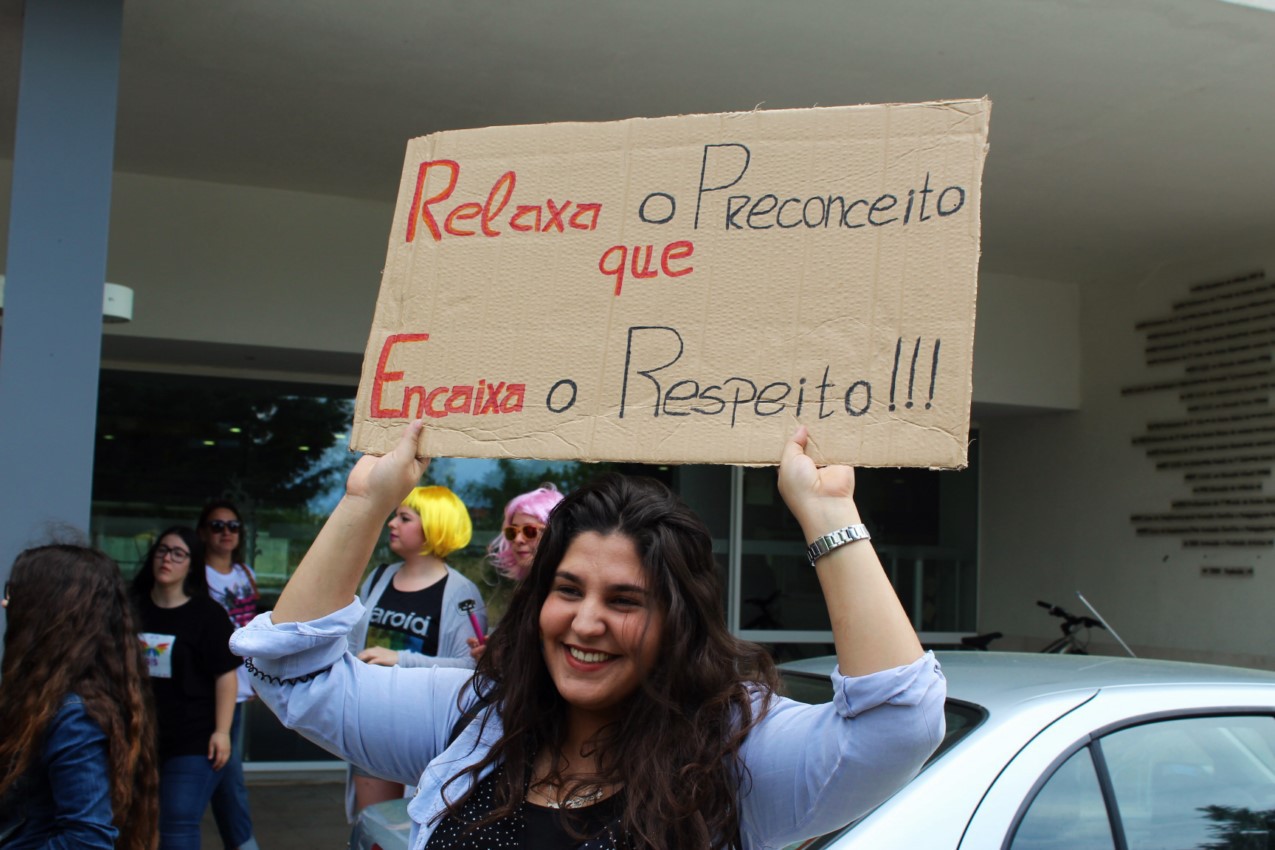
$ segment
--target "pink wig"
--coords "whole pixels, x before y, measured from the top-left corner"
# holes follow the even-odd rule
[[[544,483],[537,489],[519,495],[510,500],[505,508],[503,525],[509,525],[514,514],[521,513],[534,517],[540,523],[546,523],[551,510],[565,497],[552,483]],[[488,546],[489,559],[495,568],[504,575],[517,581],[522,580],[526,573],[526,567],[519,567],[509,542],[504,538],[502,525],[502,533],[497,535]]]

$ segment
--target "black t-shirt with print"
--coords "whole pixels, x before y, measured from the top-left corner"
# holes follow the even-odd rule
[[[223,609],[208,596],[194,597],[176,608],[161,608],[146,595],[138,601],[143,645],[156,707],[160,760],[179,755],[207,754],[210,737],[216,727],[215,684],[219,676],[240,666],[243,661],[230,652],[228,642],[235,628]]]
[[[447,576],[422,590],[403,592],[394,587],[392,577],[372,608],[365,647],[382,647],[398,651],[406,650],[429,656],[436,656],[438,652],[442,601],[447,579]]]

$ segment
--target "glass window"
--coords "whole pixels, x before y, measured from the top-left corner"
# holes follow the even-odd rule
[[[911,469],[860,469],[856,475],[856,501],[892,583],[918,632],[974,632],[976,611],[977,444],[971,446],[969,468],[958,472]],[[804,558],[804,535],[778,495],[775,468],[748,468],[743,474],[739,629],[749,632],[780,632],[752,637],[773,644],[778,661],[832,651],[825,645],[809,646],[810,635],[785,639],[783,631],[828,631],[830,624],[817,577]],[[804,639],[809,649],[794,645]]]
[[[1031,802],[1012,839],[1010,850],[1065,850],[1115,848],[1107,812],[1090,750],[1084,747],[1075,753],[1053,774]]]
[[[1264,716],[1177,718],[1114,732],[1102,739],[1101,745],[1130,850],[1171,847],[1180,850],[1275,850],[1275,718]]]

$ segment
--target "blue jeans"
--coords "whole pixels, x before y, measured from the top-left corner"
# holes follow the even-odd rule
[[[201,820],[214,791],[221,779],[224,771],[214,771],[206,755],[193,755],[173,756],[163,761],[160,767],[160,789],[159,810],[160,850],[199,850],[201,838]]]
[[[221,771],[222,777],[212,794],[211,802],[214,818],[225,850],[256,850],[257,846],[253,837],[253,829],[242,765],[244,733],[243,724],[244,703],[238,703],[235,708],[231,736],[231,757]]]

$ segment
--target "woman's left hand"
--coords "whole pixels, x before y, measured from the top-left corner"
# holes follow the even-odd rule
[[[808,536],[822,534],[834,528],[861,522],[853,500],[855,479],[853,467],[836,465],[819,468],[806,453],[809,436],[805,426],[800,426],[785,445],[779,469],[778,484],[782,497]]]
[[[220,770],[229,760],[231,753],[231,742],[229,733],[214,732],[209,741],[208,756],[214,770]]]
[[[381,647],[371,647],[365,649],[358,654],[358,659],[367,663],[375,665],[391,667],[397,665],[399,658],[399,652]]]

